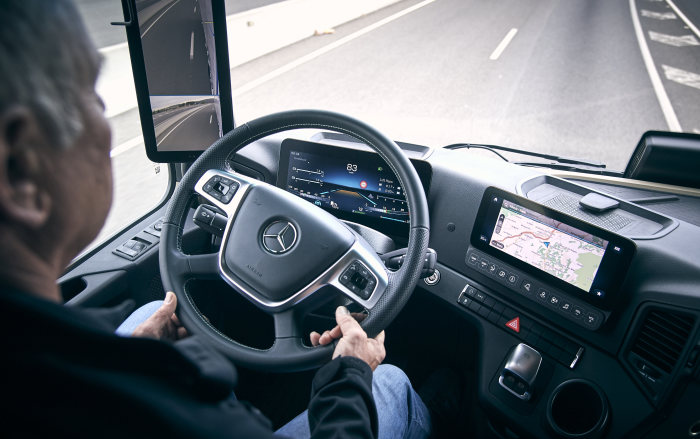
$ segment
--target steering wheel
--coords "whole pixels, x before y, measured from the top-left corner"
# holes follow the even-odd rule
[[[420,276],[429,237],[429,217],[426,199],[419,177],[408,159],[394,142],[367,124],[342,114],[316,110],[297,110],[268,115],[240,126],[228,133],[203,152],[184,175],[172,197],[162,226],[159,259],[163,287],[177,295],[179,317],[190,333],[199,335],[236,363],[256,369],[276,371],[296,371],[317,367],[330,359],[334,344],[321,347],[306,347],[302,341],[301,318],[308,298],[341,293],[363,306],[369,313],[361,325],[369,336],[375,336],[391,322],[407,302]],[[263,137],[283,131],[302,128],[323,129],[349,134],[373,148],[393,170],[405,192],[410,212],[409,242],[404,262],[398,271],[390,272],[365,240],[328,212],[282,189],[235,173],[231,168],[229,160],[239,149]],[[219,331],[200,313],[188,291],[188,280],[219,277],[273,318],[275,339],[271,348],[263,350],[243,345]],[[202,255],[187,255],[182,252],[182,236],[184,224],[195,196],[201,196],[227,214],[227,222],[219,252]]]

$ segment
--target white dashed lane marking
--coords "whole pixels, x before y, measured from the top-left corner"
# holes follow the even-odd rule
[[[698,89],[700,89],[700,75],[692,72],[687,71],[666,65],[662,65],[663,70],[665,75],[668,80],[684,85]]]
[[[672,12],[655,12],[643,9],[642,9],[640,14],[644,17],[651,18],[661,20],[673,20],[677,19],[677,15]]]
[[[492,53],[489,58],[491,60],[497,60],[518,32],[517,28],[512,28],[506,35]]]
[[[700,45],[700,42],[696,39],[694,35],[687,35],[679,36],[669,35],[652,31],[649,31],[649,36],[651,40],[661,43],[677,47],[694,46]]]

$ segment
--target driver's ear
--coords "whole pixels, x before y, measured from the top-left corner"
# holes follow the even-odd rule
[[[51,198],[45,187],[41,184],[42,172],[41,168],[40,151],[45,149],[47,139],[41,128],[35,115],[28,108],[21,106],[15,106],[0,112],[0,215],[4,221],[18,225],[24,228],[37,229],[44,225],[48,219],[51,209]]]

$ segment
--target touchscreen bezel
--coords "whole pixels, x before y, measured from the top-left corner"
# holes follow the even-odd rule
[[[471,244],[478,249],[529,274],[536,279],[551,287],[585,301],[599,308],[606,310],[612,310],[621,298],[620,290],[636,250],[636,244],[631,240],[566,214],[547,207],[528,199],[494,187],[489,187],[485,192],[479,207],[476,221],[471,236]],[[608,241],[608,245],[595,277],[594,282],[589,291],[583,290],[559,278],[491,246],[489,243],[500,208],[494,213],[494,198],[499,198],[499,207],[507,200],[538,213]],[[592,293],[593,289],[601,289],[606,293],[602,298]],[[481,239],[482,235],[490,238],[485,241]],[[616,247],[621,248],[619,252],[612,251]]]
[[[287,191],[287,182],[289,169],[290,155],[292,151],[296,151],[347,160],[356,159],[359,155],[363,159],[376,160],[386,163],[376,152],[304,141],[291,138],[283,140],[280,149],[279,165],[276,186]],[[320,207],[341,219],[361,224],[369,227],[391,236],[407,236],[409,229],[409,224],[375,218],[343,211]],[[427,196],[433,169],[427,162],[411,159],[410,160],[421,181],[424,190]]]

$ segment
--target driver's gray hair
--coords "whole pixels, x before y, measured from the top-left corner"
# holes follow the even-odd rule
[[[88,87],[92,87],[99,69],[100,57],[90,40],[78,11],[71,0],[0,0],[0,113],[16,105],[25,106],[31,110],[41,126],[59,148],[66,147],[74,142],[83,128],[83,106],[80,101],[80,94]]]

